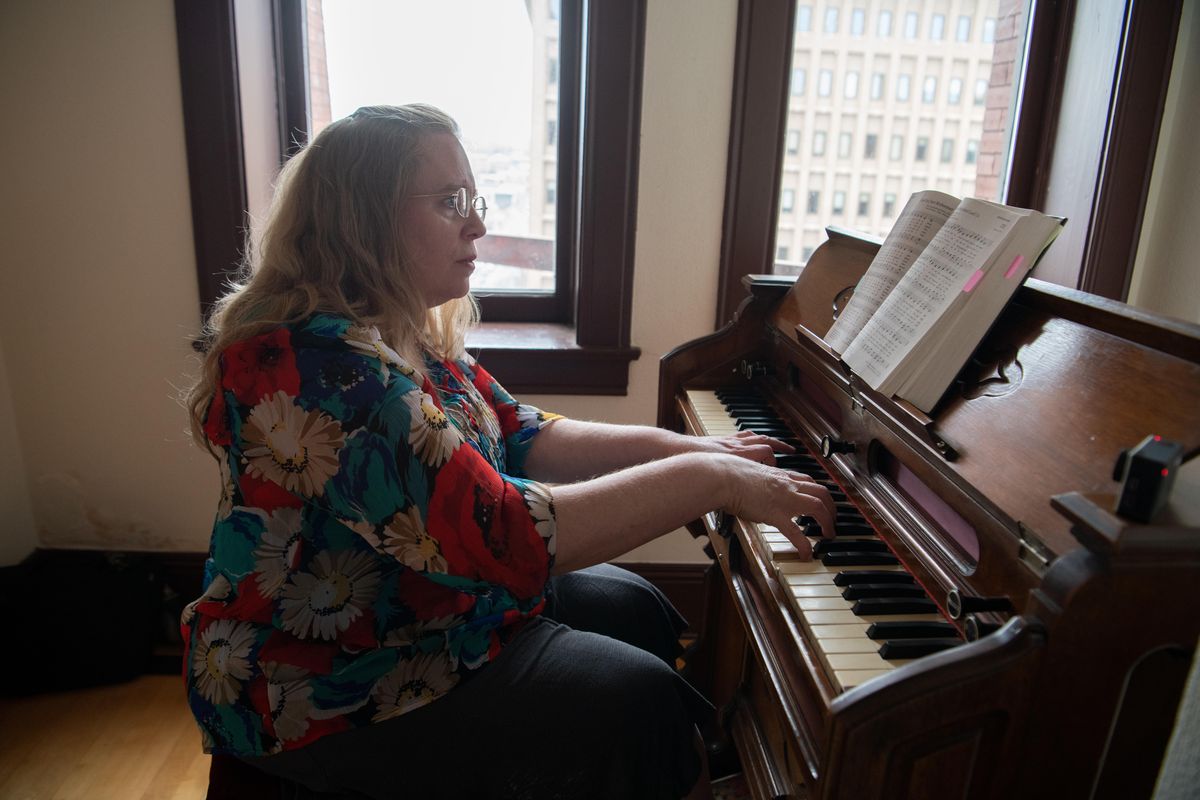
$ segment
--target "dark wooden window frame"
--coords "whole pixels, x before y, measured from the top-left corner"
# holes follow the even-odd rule
[[[718,282],[717,327],[728,323],[744,297],[743,275],[771,271],[785,137],[795,0],[739,0],[725,207]],[[1122,39],[1108,110],[1105,139],[1089,219],[1076,221],[1089,230],[1077,288],[1115,300],[1125,301],[1136,255],[1183,0],[1125,0]],[[1067,56],[1086,59],[1091,42],[1071,40],[1075,0],[1036,2],[1018,126],[1015,132],[1006,201],[1012,204],[1037,208],[1044,197],[1053,164],[1054,127],[1064,81]]]
[[[563,0],[561,40],[564,51],[586,54],[580,63],[560,65],[560,87],[571,84],[560,100],[559,140],[571,149],[559,151],[559,282],[568,288],[553,305],[538,308],[513,297],[482,297],[485,321],[469,340],[471,352],[513,392],[615,395],[627,394],[629,363],[641,354],[630,343],[642,77],[646,0]],[[206,313],[239,263],[245,238],[247,206],[233,0],[175,1],[175,9],[198,281],[202,313]],[[309,123],[302,65],[282,42],[305,36],[301,1],[276,0],[274,7],[283,153],[288,153]]]

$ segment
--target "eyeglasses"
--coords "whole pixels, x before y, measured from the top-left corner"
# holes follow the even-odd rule
[[[465,187],[460,187],[457,191],[451,194],[444,194],[440,193],[411,195],[410,197],[418,198],[425,197],[439,197],[444,199],[448,207],[452,206],[458,215],[463,218],[468,218],[473,209],[479,216],[481,221],[485,220],[488,207],[483,196],[477,195],[471,196]]]

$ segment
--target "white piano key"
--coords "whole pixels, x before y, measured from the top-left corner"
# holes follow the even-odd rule
[[[833,676],[836,682],[845,690],[859,686],[871,679],[888,674],[889,670],[853,670],[835,671]]]

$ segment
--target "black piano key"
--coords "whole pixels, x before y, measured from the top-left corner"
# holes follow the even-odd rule
[[[875,640],[887,640],[913,638],[951,638],[959,636],[958,631],[952,623],[936,621],[879,621],[869,625],[867,631],[868,638]]]
[[[889,553],[851,551],[843,552],[828,553],[820,559],[825,566],[835,567],[844,566],[897,566],[901,563],[895,556]]]
[[[956,638],[913,638],[911,639],[891,639],[884,641],[878,651],[879,655],[885,659],[902,659],[917,658],[961,645],[963,640]]]
[[[914,582],[910,584],[884,583],[857,583],[847,586],[842,593],[842,598],[848,600],[857,600],[870,597],[889,597],[922,598],[927,597],[923,588]]]
[[[887,553],[891,552],[883,540],[873,539],[836,539],[822,539],[813,543],[813,557],[820,557],[828,553],[851,552]]]
[[[839,573],[834,576],[833,583],[837,586],[848,586],[863,583],[872,583],[915,584],[916,582],[912,575],[906,572],[894,571],[860,570],[856,571]]]
[[[871,597],[855,601],[852,611],[855,615],[862,616],[938,613],[938,607],[932,599],[924,598],[880,597]]]

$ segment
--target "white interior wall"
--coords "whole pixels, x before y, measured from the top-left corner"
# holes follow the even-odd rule
[[[1195,134],[1200,128],[1200,13],[1195,2],[1186,2],[1183,6],[1167,101],[1158,143],[1146,214],[1129,294],[1130,304],[1193,323],[1200,323],[1200,227],[1196,223],[1200,206],[1200,156],[1195,145]]]

